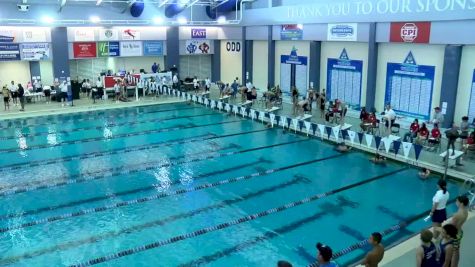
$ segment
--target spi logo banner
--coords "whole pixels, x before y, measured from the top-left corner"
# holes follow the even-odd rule
[[[189,54],[211,54],[211,44],[209,40],[199,40],[201,41],[195,40],[187,40],[186,43],[186,53]]]
[[[206,30],[205,28],[201,28],[197,29],[193,28],[191,30],[191,38],[198,39],[206,39]]]
[[[431,23],[429,22],[398,22],[396,23],[391,23],[390,34],[390,42],[395,42],[416,43],[429,43],[430,39],[430,35]]]
[[[345,24],[328,24],[327,35],[327,40],[330,41],[357,41],[357,23],[347,23]]]

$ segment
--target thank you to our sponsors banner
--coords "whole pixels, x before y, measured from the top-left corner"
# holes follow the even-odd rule
[[[143,54],[145,56],[162,56],[163,54],[163,42],[161,41],[145,41],[143,45],[144,49]]]
[[[186,43],[186,53],[189,54],[209,54],[210,52],[211,45],[209,40],[187,40]]]
[[[30,43],[26,44],[22,44],[21,47],[21,58],[24,60],[32,61],[49,60],[50,58],[50,44],[48,43]]]
[[[5,61],[20,60],[20,49],[19,44],[12,44],[4,43],[0,43],[0,61]]]
[[[392,22],[390,29],[390,42],[418,43],[429,43],[430,40],[431,24],[430,22]]]
[[[23,32],[23,42],[45,42],[47,41],[46,36],[46,31],[43,29],[25,29]]]
[[[143,46],[141,41],[127,41],[125,42],[121,42],[120,44],[120,48],[121,56],[142,56],[143,52]]]
[[[16,39],[15,32],[12,30],[4,29],[0,29],[0,42],[7,43],[11,43],[16,41]]]
[[[330,41],[357,41],[357,23],[339,23],[337,24],[328,24],[327,33],[327,40]]]
[[[96,47],[96,43],[94,42],[83,42],[81,43],[73,43],[73,52],[74,58],[95,58],[97,55]]]

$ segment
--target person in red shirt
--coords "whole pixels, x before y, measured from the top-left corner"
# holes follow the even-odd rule
[[[416,143],[420,145],[422,145],[424,141],[426,141],[428,139],[429,131],[427,128],[425,123],[422,123],[422,125],[417,133]]]
[[[428,139],[429,144],[434,145],[440,144],[441,133],[438,127],[438,124],[434,124],[434,128],[431,131],[430,137]]]
[[[466,141],[466,144],[462,147],[464,148],[464,152],[466,155],[468,151],[475,151],[475,131],[472,131],[468,137]]]
[[[372,113],[369,113],[360,125],[361,129],[365,132],[369,132],[372,128],[376,127],[376,124],[377,120],[376,116],[374,112],[370,112]]]
[[[406,143],[409,138],[411,143],[412,143],[415,137],[416,139],[418,132],[420,128],[418,119],[414,119],[413,123],[411,123],[409,132],[404,135],[403,139],[404,143],[405,141]]]

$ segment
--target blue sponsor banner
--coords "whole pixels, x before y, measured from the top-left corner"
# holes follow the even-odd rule
[[[391,105],[394,110],[400,115],[427,120],[429,119],[430,115],[434,81],[435,70],[435,66],[417,65],[412,52],[409,53],[404,62],[405,63],[387,63],[387,72],[386,83],[385,102]]]
[[[145,42],[144,43],[144,53],[143,51],[144,56],[162,56],[163,54],[163,42],[161,41],[147,41]]]
[[[0,43],[0,61],[9,61],[20,60],[20,45],[18,44],[4,43]]]
[[[120,43],[118,42],[109,42],[109,56],[112,57],[119,57],[120,55]]]

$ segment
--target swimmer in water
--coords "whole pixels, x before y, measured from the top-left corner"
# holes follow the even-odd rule
[[[419,177],[424,180],[427,179],[430,174],[430,170],[426,168],[422,168],[422,169],[419,173]]]
[[[351,147],[347,145],[343,142],[339,143],[336,147],[335,150],[342,153],[347,152],[352,149],[351,148]]]
[[[384,164],[384,163],[386,160],[387,159],[383,156],[379,154],[376,154],[374,158],[370,159],[370,161],[371,161],[375,164]]]

